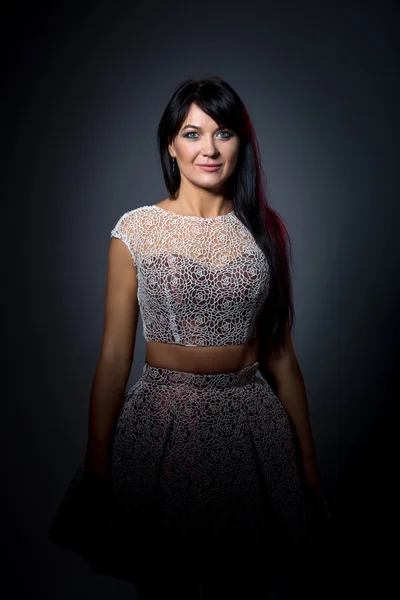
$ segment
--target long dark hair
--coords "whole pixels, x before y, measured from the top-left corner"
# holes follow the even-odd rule
[[[229,199],[233,201],[235,215],[249,230],[268,261],[270,268],[270,293],[260,313],[257,325],[257,335],[259,342],[258,361],[262,364],[262,359],[273,350],[280,355],[286,331],[291,331],[294,321],[293,295],[290,270],[291,262],[291,249],[290,240],[286,228],[277,212],[269,204],[267,194],[267,181],[262,167],[257,139],[251,120],[244,104],[238,95],[229,84],[220,78],[211,76],[198,79],[187,79],[177,87],[165,109],[158,126],[157,137],[158,146],[165,184],[171,197],[175,198],[180,186],[180,177],[179,168],[172,172],[172,163],[168,147],[178,133],[192,103],[194,103],[214,120],[219,126],[231,129],[238,135],[240,140],[238,159],[235,169],[226,182]]]

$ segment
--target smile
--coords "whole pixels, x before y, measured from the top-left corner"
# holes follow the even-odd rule
[[[215,171],[219,169],[222,165],[214,166],[206,166],[198,165],[202,170],[209,171]]]

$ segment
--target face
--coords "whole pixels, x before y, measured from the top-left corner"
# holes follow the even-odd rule
[[[176,162],[180,172],[182,184],[187,180],[197,186],[214,190],[222,189],[224,183],[233,172],[237,162],[239,147],[239,138],[236,133],[228,129],[220,129],[216,122],[196,105],[192,104],[184,121],[173,142],[169,146],[170,155],[176,158]],[[209,171],[202,169],[200,165],[221,165],[215,170]]]

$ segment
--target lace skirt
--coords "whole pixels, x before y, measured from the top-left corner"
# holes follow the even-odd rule
[[[49,533],[50,540],[79,554],[90,563],[94,572],[109,575],[133,582],[150,572],[171,571],[200,579],[202,574],[222,569],[241,570],[259,565],[265,573],[275,565],[304,562],[312,558],[312,542],[297,452],[291,425],[283,406],[266,381],[257,377],[258,362],[238,372],[211,374],[196,374],[153,367],[145,363],[141,377],[126,393],[112,443],[110,501],[93,529],[87,525],[103,499],[95,494],[89,503],[84,493],[83,460],[69,484]]]

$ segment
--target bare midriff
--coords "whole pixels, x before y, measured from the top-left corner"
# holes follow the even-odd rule
[[[146,347],[146,355],[145,360],[150,366],[172,370],[201,374],[209,374],[237,372],[253,364],[257,361],[258,349],[258,341],[256,337],[243,344],[232,346],[203,346],[191,347],[168,343],[154,342],[147,342]]]

